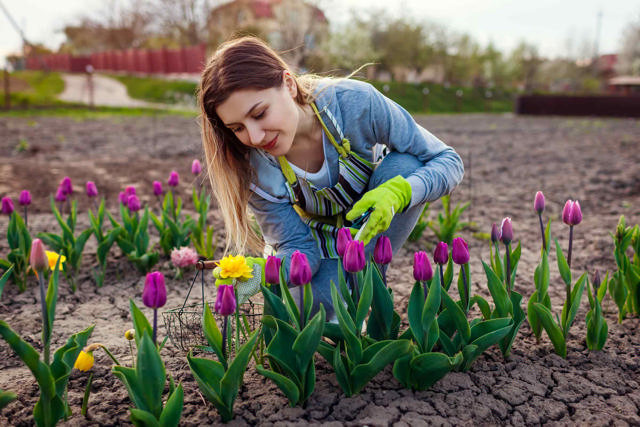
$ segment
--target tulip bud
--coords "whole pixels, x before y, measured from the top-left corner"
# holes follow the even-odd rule
[[[452,246],[452,258],[454,262],[459,265],[463,265],[469,262],[470,257],[467,243],[463,239],[458,237],[453,239]]]
[[[448,263],[449,254],[448,253],[448,246],[446,242],[439,242],[436,247],[434,253],[434,262],[439,265],[444,265]]]
[[[73,192],[73,188],[72,183],[70,177],[66,176],[62,180],[60,184],[60,188],[61,188],[64,195],[67,196],[72,194]]]
[[[98,191],[96,185],[93,181],[88,181],[86,184],[86,193],[89,198],[95,197],[98,195]]]
[[[155,196],[159,196],[163,194],[163,190],[162,183],[158,181],[154,181],[153,184],[153,192]]]
[[[142,298],[145,305],[149,308],[155,309],[163,307],[166,303],[167,298],[166,293],[165,280],[163,274],[160,272],[152,272],[147,274],[145,281]]]
[[[305,254],[300,252],[301,251],[296,250],[292,255],[290,267],[290,281],[293,285],[298,286],[303,286],[311,282],[312,274],[311,269]]]
[[[491,235],[491,239],[492,243],[496,243],[501,240],[500,232],[496,223],[494,223],[492,224]]]
[[[198,159],[194,159],[191,166],[191,170],[192,174],[197,176],[198,175],[200,174],[202,169],[200,161]]]
[[[141,203],[138,197],[134,194],[135,195],[130,195],[127,200],[127,204],[130,211],[135,212],[139,211],[141,208]]]
[[[33,270],[37,272],[41,272],[46,270],[49,266],[49,260],[45,250],[44,245],[41,239],[36,238],[32,242],[30,257],[30,265]]]
[[[13,213],[14,209],[14,205],[12,200],[8,197],[3,197],[1,200],[1,212],[4,214],[10,215]]]
[[[127,186],[125,189],[125,194],[130,197],[130,196],[135,195],[136,195],[136,190],[134,186]]]
[[[377,239],[374,251],[374,260],[377,264],[382,265],[386,265],[390,263],[392,259],[393,255],[392,247],[390,240],[387,236],[382,235]]]
[[[364,269],[366,263],[364,251],[364,242],[356,240],[352,240],[352,241],[348,243],[343,259],[343,266],[345,271],[353,273],[358,272]]]
[[[582,220],[582,214],[580,206],[578,201],[567,200],[563,209],[562,214],[562,219],[565,224],[572,226],[578,225]]]
[[[179,182],[179,175],[176,171],[172,171],[170,174],[168,181],[168,185],[172,187],[174,187],[178,186]]]
[[[545,198],[542,192],[538,191],[535,196],[534,203],[534,209],[538,214],[542,214],[542,213],[545,209]]]
[[[32,200],[31,194],[28,190],[24,190],[20,193],[18,203],[22,206],[27,206],[31,204]]]
[[[224,316],[228,316],[234,313],[237,305],[233,285],[219,285],[218,288],[216,300],[214,308],[217,313]]]
[[[124,192],[120,192],[119,195],[119,200],[122,205],[127,206],[128,206],[128,195]]]
[[[126,331],[124,335],[125,337],[128,341],[133,341],[131,340],[135,339],[135,329],[130,329]]]
[[[348,243],[353,240],[351,232],[349,228],[344,227],[338,230],[337,241],[337,252],[340,257],[344,257],[344,256]]]
[[[502,222],[501,225],[501,241],[505,244],[509,244],[513,239],[513,231],[511,218],[507,217],[505,217]]]
[[[74,364],[74,368],[84,372],[89,371],[93,367],[94,363],[94,359],[93,352],[89,352],[81,351],[78,356]]]
[[[414,252],[413,276],[416,281],[422,281],[422,282],[430,280],[433,276],[433,272],[432,267],[426,252],[422,251]]]
[[[267,259],[265,266],[265,281],[270,284],[276,285],[280,283],[280,269],[282,260],[275,256],[269,255]]]
[[[64,202],[68,199],[67,198],[62,187],[63,186],[59,186],[56,193],[55,197],[55,201],[60,202]]]

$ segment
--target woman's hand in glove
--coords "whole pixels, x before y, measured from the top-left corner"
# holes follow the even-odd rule
[[[361,198],[346,215],[346,219],[350,221],[354,220],[371,208],[373,209],[367,221],[363,226],[361,230],[359,239],[366,245],[370,240],[378,234],[388,229],[394,215],[402,210],[410,203],[412,192],[409,182],[399,175],[383,183],[376,188],[365,193]]]

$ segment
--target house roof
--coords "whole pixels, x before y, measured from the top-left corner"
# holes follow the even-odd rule
[[[619,77],[615,77],[608,80],[608,84],[611,85],[621,86],[623,85],[640,86],[640,76],[617,76]]]
[[[211,13],[213,14],[227,8],[228,7],[235,3],[241,3],[248,4],[256,18],[273,18],[274,16],[272,6],[282,2],[282,0],[233,0],[223,4],[213,9]],[[305,4],[313,10],[314,16],[316,19],[327,22],[327,18],[322,10],[315,6],[305,2]]]

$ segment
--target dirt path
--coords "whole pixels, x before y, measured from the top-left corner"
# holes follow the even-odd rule
[[[306,409],[289,407],[281,391],[250,367],[236,404],[236,419],[229,425],[377,425],[410,426],[437,425],[640,425],[640,319],[630,318],[618,325],[616,307],[607,296],[603,308],[611,331],[603,352],[588,352],[585,342],[585,316],[588,304],[585,296],[568,340],[568,359],[557,357],[546,335],[538,345],[525,321],[507,361],[495,347],[484,353],[467,373],[451,373],[427,391],[415,392],[401,388],[388,367],[357,395],[348,399],[341,393],[333,372],[320,356],[317,362],[317,385]],[[420,123],[459,151],[466,164],[466,178],[453,195],[453,204],[472,200],[472,207],[462,218],[476,222],[478,232],[489,233],[491,224],[511,215],[516,238],[523,246],[515,287],[528,300],[533,290],[533,272],[539,256],[539,229],[532,205],[535,190],[545,191],[552,235],[566,247],[567,230],[558,218],[567,197],[580,199],[585,220],[576,228],[572,268],[575,274],[613,269],[613,245],[610,234],[622,213],[630,224],[640,223],[640,121],[516,117],[509,115],[419,116]],[[182,178],[179,190],[187,212],[192,212],[190,162],[200,154],[199,132],[193,118],[159,116],[135,118],[119,117],[79,122],[62,118],[0,119],[0,194],[16,198],[22,189],[31,189],[34,201],[30,222],[31,232],[59,230],[49,211],[48,199],[63,176],[71,176],[77,189],[80,229],[87,226],[87,201],[82,189],[85,181],[94,180],[114,213],[118,194],[127,185],[135,185],[143,202],[156,207],[151,184],[154,179],[165,182],[171,170],[176,169]],[[54,328],[54,349],[72,333],[96,323],[91,342],[104,342],[123,363],[130,363],[129,348],[122,335],[131,325],[127,299],[132,298],[141,306],[142,278],[116,250],[110,258],[107,282],[99,289],[93,281],[95,243],[90,239],[75,295],[62,285]],[[73,370],[68,397],[74,414],[63,426],[128,425],[129,398],[122,384],[110,373],[111,363],[104,353],[97,353],[89,420],[78,415],[87,375]],[[0,425],[30,425],[39,389],[19,359],[0,340],[0,388],[17,391],[19,398],[0,412]],[[162,353],[169,372],[185,386],[184,426],[220,424],[215,408],[203,399],[187,366],[184,353],[169,343]],[[0,302],[0,316],[37,347],[40,341],[38,293],[34,283],[21,295],[9,282]],[[394,258],[388,277],[394,289],[397,309],[404,316],[412,283],[411,268],[414,250],[434,251],[434,235],[427,232],[419,242],[407,244]],[[488,297],[481,261],[489,259],[487,240],[467,229],[462,235],[470,244],[472,292]],[[180,307],[186,295],[189,280],[175,280],[169,262],[164,258],[157,267],[167,275],[168,308]],[[565,292],[552,255],[550,295],[554,312],[560,312]],[[209,218],[221,240],[222,226],[219,211],[213,210]],[[21,138],[29,142],[30,150],[16,154],[13,149]],[[8,243],[0,239],[0,256],[6,257]],[[432,219],[441,207],[435,202],[430,210]],[[6,217],[0,217],[0,231],[6,228]],[[209,298],[214,294],[208,279],[206,292]]]

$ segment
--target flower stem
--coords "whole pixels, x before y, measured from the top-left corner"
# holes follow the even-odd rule
[[[120,365],[119,361],[115,357],[108,349],[108,348],[103,345],[101,347],[112,360],[116,365]],[[131,341],[130,344],[131,346]]]
[[[304,328],[304,287],[300,287],[299,300],[300,327],[301,332]]]
[[[44,277],[44,271],[41,271],[38,277],[40,290],[41,306],[43,326],[43,344],[44,360],[46,365],[50,365],[50,347],[49,345],[50,335],[48,314],[46,304],[45,290]]]
[[[546,240],[543,223],[541,213],[539,213],[538,216],[539,216],[539,220],[541,232],[542,240],[542,247],[543,251],[545,251],[547,247],[546,244]]]
[[[444,288],[444,280],[443,265],[439,263],[440,286],[443,288]],[[441,299],[439,311],[440,313],[443,309],[443,302]]]
[[[569,242],[568,251],[567,262],[570,269],[571,266],[572,246],[573,236],[573,226],[570,226],[570,231]]]
[[[157,309],[154,309],[153,329],[153,334],[152,336],[154,345],[156,344],[157,332]]]
[[[354,298],[354,302],[356,307],[357,308],[359,301],[360,298],[359,287],[356,273],[349,273],[352,284],[352,294]]]
[[[507,288],[509,296],[511,296],[511,292],[512,288],[511,283],[511,264],[510,255],[511,253],[510,248],[510,244],[506,242],[505,246],[506,254],[506,280]]]
[[[465,299],[466,299],[464,309],[465,314],[467,314],[469,309],[469,303],[470,299],[469,290],[469,285],[467,282],[466,274],[465,269],[465,264],[461,265],[461,272],[463,280],[463,283],[465,291]]]
[[[425,304],[427,299],[428,294],[428,290],[427,283],[426,281],[421,281],[421,283],[423,287],[424,292],[424,296]]]
[[[91,372],[88,380],[83,399],[81,409],[81,414],[86,417],[88,412],[88,402],[91,390],[92,383],[94,374]]]
[[[224,316],[223,326],[222,335],[222,354],[224,359],[226,360],[227,351],[226,350],[227,335],[228,321],[228,316]]]
[[[25,227],[28,227],[28,211],[27,206],[24,206],[24,219]]]
[[[135,368],[135,359],[133,350],[133,346],[131,341],[129,341],[131,357],[132,357],[132,367]]]
[[[385,288],[388,287],[387,282],[386,275],[387,265],[380,265],[381,269],[382,277]]]

